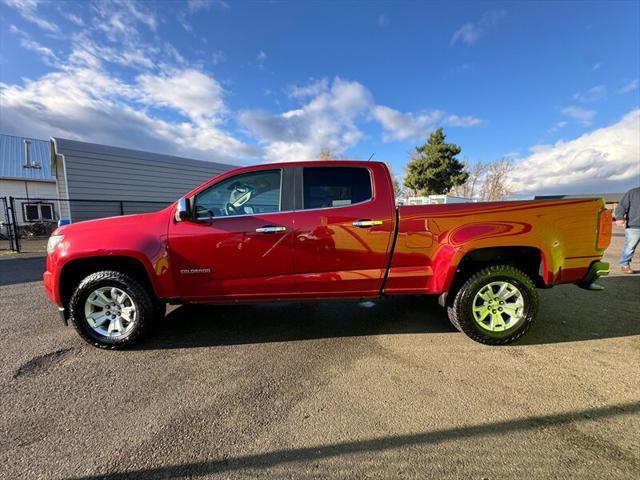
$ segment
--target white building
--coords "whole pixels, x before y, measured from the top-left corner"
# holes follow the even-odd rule
[[[39,222],[56,222],[59,217],[59,203],[57,199],[56,180],[51,171],[50,152],[50,145],[48,141],[0,134],[0,198],[5,197],[8,201],[10,197],[14,197],[16,221],[19,227]],[[4,212],[0,212],[0,216],[4,217]]]
[[[441,204],[464,203],[472,202],[473,200],[468,198],[452,196],[442,194],[444,195],[433,195],[413,197],[408,197],[406,200],[405,205],[424,205]]]

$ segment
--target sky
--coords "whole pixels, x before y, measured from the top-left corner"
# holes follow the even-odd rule
[[[443,127],[449,141],[462,146],[461,158],[485,162],[507,157],[515,164],[510,182],[517,195],[618,192],[640,185],[640,1],[562,2],[263,1],[196,0],[176,1],[90,0],[86,1],[0,0],[0,133],[46,139],[55,136],[239,165],[315,158],[321,148],[328,148],[342,158],[388,161],[399,178],[414,147],[425,142],[433,128]]]

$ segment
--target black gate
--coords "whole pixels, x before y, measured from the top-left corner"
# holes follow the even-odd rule
[[[2,211],[1,209],[2,220],[0,223],[0,249],[6,249],[18,252],[20,251],[20,241],[16,218],[15,205],[15,198],[10,196],[11,197],[2,197]]]
[[[63,215],[62,209],[67,214],[73,210],[73,217],[76,221],[157,211],[167,206],[171,202],[157,201],[127,200],[74,199],[39,198],[14,197],[1,197],[0,226],[0,250],[11,250],[21,252],[21,239],[30,240],[46,239],[57,226],[57,222]],[[32,248],[27,244],[26,249]]]

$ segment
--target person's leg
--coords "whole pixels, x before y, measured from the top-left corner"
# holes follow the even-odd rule
[[[637,246],[640,241],[640,229],[636,228],[625,228],[625,241],[624,245],[619,262],[621,266],[625,267],[629,267],[631,261],[633,257],[635,250]]]

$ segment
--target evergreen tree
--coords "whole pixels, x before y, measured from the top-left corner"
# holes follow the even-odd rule
[[[463,184],[467,180],[468,176],[463,164],[455,157],[462,151],[458,145],[445,143],[446,136],[441,128],[437,128],[430,136],[426,144],[416,147],[416,151],[407,166],[407,174],[404,181],[405,186],[416,193],[421,193],[425,195],[436,194],[446,194],[455,186]]]

